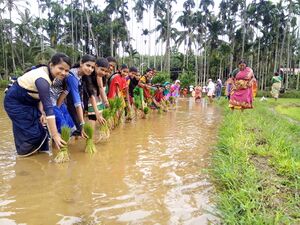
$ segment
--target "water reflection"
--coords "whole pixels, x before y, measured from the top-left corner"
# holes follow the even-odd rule
[[[128,124],[112,132],[110,141],[97,146],[98,153],[92,157],[84,153],[84,141],[78,141],[71,146],[71,161],[63,165],[58,165],[52,162],[52,158],[45,154],[41,154],[25,159],[16,158],[13,146],[10,124],[3,111],[0,111],[0,122],[5,128],[0,131],[1,140],[0,155],[0,224],[59,224],[63,225],[76,224],[207,224],[211,221],[217,224],[216,219],[210,212],[215,210],[209,198],[213,190],[206,173],[201,169],[207,167],[210,147],[216,139],[215,135],[220,114],[217,108],[212,105],[207,105],[204,99],[199,103],[194,103],[193,99],[178,101],[177,109],[162,115],[152,114],[148,120],[141,120]]]

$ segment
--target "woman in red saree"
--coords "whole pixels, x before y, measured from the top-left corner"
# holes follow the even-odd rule
[[[232,88],[230,96],[229,106],[232,110],[235,109],[241,109],[241,110],[253,108],[252,104],[253,100],[252,84],[255,79],[254,77],[253,70],[249,67],[247,67],[245,62],[246,61],[242,60],[239,63],[239,71],[236,75],[234,79]]]

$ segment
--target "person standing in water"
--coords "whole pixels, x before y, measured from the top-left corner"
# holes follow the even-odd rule
[[[39,150],[45,151],[49,151],[48,135],[41,122],[41,118],[46,119],[48,129],[52,138],[58,149],[66,144],[62,139],[57,129],[55,117],[50,97],[50,86],[55,78],[63,80],[69,72],[71,65],[71,61],[69,57],[61,53],[56,53],[51,59],[47,66],[43,66],[30,70],[20,77],[17,80],[7,92],[4,99],[4,107],[13,124],[13,132],[15,145],[18,155],[25,157],[33,154]]]
[[[95,122],[97,122],[101,125],[102,125],[106,122],[101,113],[105,106],[104,102],[99,98],[100,94],[100,91],[97,80],[99,76],[101,78],[105,76],[109,73],[109,64],[107,60],[108,59],[102,58],[101,59],[97,59],[95,64],[95,68],[93,72],[90,76],[86,75],[85,74],[82,78],[84,107],[88,114],[88,118],[90,123],[91,123],[93,128],[95,128]]]
[[[207,88],[208,89],[207,93],[208,99],[209,97],[209,102],[211,103],[213,102],[213,98],[215,91],[215,85],[212,80],[212,79],[207,80],[209,81]]]
[[[174,97],[179,97],[180,95],[180,80],[176,80],[174,84],[172,85],[171,86],[171,96]]]
[[[90,76],[94,70],[96,59],[95,57],[87,54],[82,57],[79,63],[74,65],[70,71],[66,79],[67,86],[69,94],[67,96],[67,104],[68,110],[76,126],[77,130],[75,133],[75,135],[81,134],[81,136],[85,136],[84,132],[82,128],[85,123],[84,119],[83,108],[82,76],[87,75],[85,76]]]
[[[216,83],[215,94],[216,92],[216,98],[219,99],[220,99],[220,98],[222,94],[222,83],[221,79],[218,79]]]

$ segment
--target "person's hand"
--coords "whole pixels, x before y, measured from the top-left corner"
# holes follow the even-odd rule
[[[63,147],[67,144],[61,137],[58,133],[56,134],[52,137],[52,138],[55,143],[56,146],[59,150],[62,146]]]
[[[40,121],[42,125],[46,125],[47,121],[46,116],[42,114],[40,118]]]
[[[109,102],[110,101],[105,101],[107,102],[104,102],[105,107],[108,108],[110,107]]]
[[[106,122],[106,120],[100,115],[97,116],[97,121],[98,121],[100,125],[104,125]]]
[[[83,128],[81,130],[81,137],[85,139],[89,138],[88,137]]]

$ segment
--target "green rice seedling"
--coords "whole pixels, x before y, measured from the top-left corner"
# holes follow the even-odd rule
[[[84,124],[84,130],[87,136],[85,152],[92,154],[96,152],[96,148],[94,143],[93,141],[93,137],[94,131],[92,127],[89,123],[85,123],[87,124]]]
[[[108,122],[110,118],[110,113],[109,109],[105,109],[102,111],[102,115],[103,117],[106,121],[106,123],[102,125],[101,124],[100,131],[103,135],[103,136],[105,139],[109,138],[110,134],[109,126],[108,123],[110,122]]]
[[[124,100],[120,97],[116,97],[115,100],[115,105],[117,113],[116,112],[115,121],[117,127],[120,124],[124,109],[123,107],[124,103]]]
[[[65,126],[64,125],[61,129],[61,137],[67,144],[63,147],[61,147],[61,148],[54,160],[57,163],[63,163],[69,161],[70,159],[68,151],[68,143],[70,139],[71,133],[71,129],[69,127]]]
[[[115,105],[117,110],[121,110],[123,106],[123,99],[120,97],[116,97],[115,100]]]
[[[116,104],[115,100],[111,99],[110,98],[109,102],[111,114],[114,116],[117,110],[116,108]]]
[[[143,113],[147,115],[148,113],[149,115],[149,107],[145,107],[143,111],[145,112]]]
[[[169,100],[170,104],[174,104],[175,102],[175,97],[171,96],[170,95]]]
[[[158,109],[158,114],[162,114],[162,107],[158,107],[158,108],[157,111]]]

